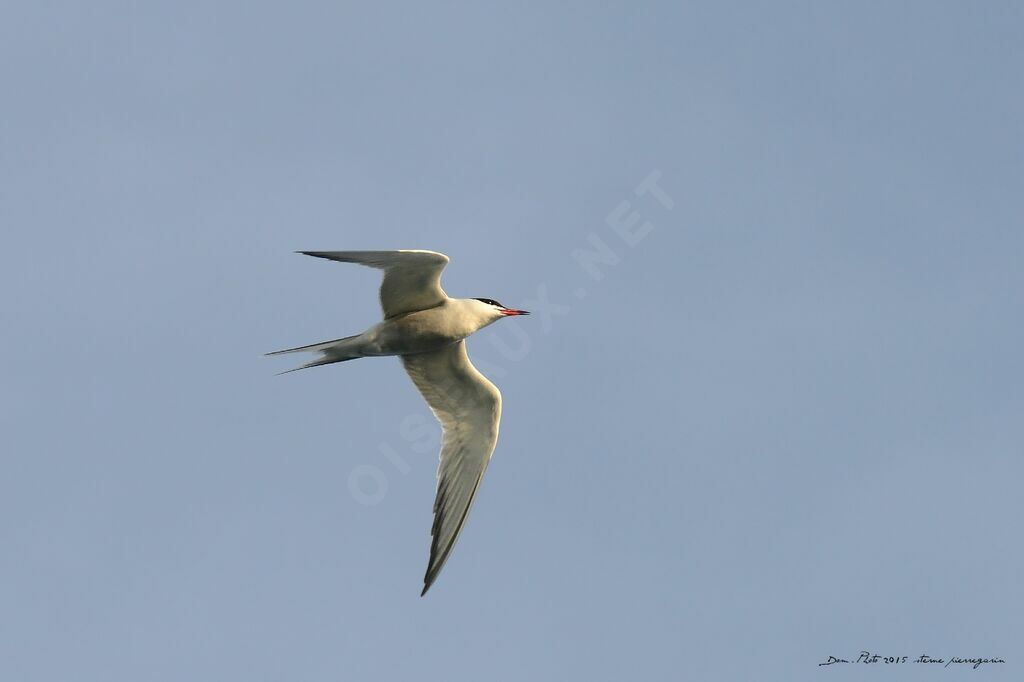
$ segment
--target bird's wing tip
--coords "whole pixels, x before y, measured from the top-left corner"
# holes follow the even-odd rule
[[[424,585],[420,595],[422,598],[429,591],[433,584],[436,579],[436,575],[432,577],[428,576],[424,578]]]

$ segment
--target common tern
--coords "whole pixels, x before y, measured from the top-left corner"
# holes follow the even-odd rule
[[[504,317],[527,315],[528,311],[508,308],[490,298],[453,299],[442,290],[439,277],[450,259],[444,254],[423,250],[396,250],[392,251],[299,251],[304,255],[376,268],[385,271],[379,294],[385,320],[358,335],[275,352],[267,355],[314,351],[319,357],[288,372],[365,357],[399,356],[411,379],[442,426],[443,434],[438,472],[430,554],[421,596],[425,595],[442,569],[462,530],[497,441],[502,403],[499,389],[474,367],[467,354],[465,338]]]

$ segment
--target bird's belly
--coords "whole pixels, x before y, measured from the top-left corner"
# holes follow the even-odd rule
[[[452,325],[437,308],[425,311],[420,311],[384,322],[377,326],[371,346],[372,354],[387,355],[404,355],[432,351],[457,342],[467,335]]]

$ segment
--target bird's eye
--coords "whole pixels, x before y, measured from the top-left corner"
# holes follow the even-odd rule
[[[483,303],[501,308],[504,308],[504,306],[496,301],[491,299],[483,298],[475,299]]]

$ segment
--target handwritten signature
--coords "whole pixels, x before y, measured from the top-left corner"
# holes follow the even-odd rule
[[[877,654],[864,650],[852,663],[874,664],[878,663],[887,664],[929,664],[940,665],[945,668],[951,665],[970,665],[973,669],[977,669],[983,664],[1001,664],[1006,662],[1001,657],[981,658],[966,658],[954,656],[947,658],[937,658],[924,654],[915,659],[909,657],[905,655],[899,656],[885,656],[881,654]],[[823,662],[818,663],[818,667],[839,664],[848,664],[852,662],[847,659],[831,655]]]

